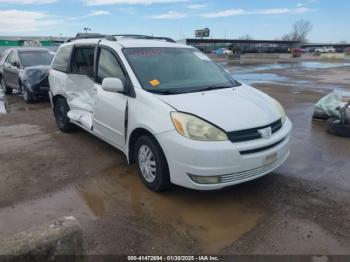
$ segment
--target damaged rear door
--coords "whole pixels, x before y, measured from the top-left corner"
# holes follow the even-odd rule
[[[95,105],[95,100],[96,94],[95,83],[94,66],[96,45],[76,45],[72,55],[71,66],[71,71],[66,80],[65,86],[67,87],[65,92],[70,109],[67,116],[72,120],[80,124],[91,131],[93,127],[92,121]]]
[[[125,147],[125,123],[126,113],[125,115],[128,100],[128,96],[120,93],[112,93],[103,90],[101,85],[104,78],[119,78],[126,86],[126,74],[116,53],[112,49],[105,47],[99,47],[97,60],[96,81],[95,87],[97,91],[93,125],[94,125],[94,132],[108,141],[112,144],[122,149]]]

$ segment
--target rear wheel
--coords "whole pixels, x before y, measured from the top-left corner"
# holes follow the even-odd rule
[[[56,101],[54,105],[54,113],[56,121],[57,127],[63,132],[68,132],[72,131],[73,127],[73,124],[71,123],[69,118],[68,115],[67,115],[70,110],[70,109],[65,99],[61,97],[59,97]]]
[[[134,156],[137,162],[138,171],[143,182],[147,187],[153,191],[158,192],[168,189],[171,185],[168,165],[164,154],[161,148],[155,139],[147,135],[139,137],[135,145]]]
[[[1,84],[4,94],[8,95],[12,94],[13,91],[11,87],[10,89],[6,84],[5,80],[2,76],[1,79]]]

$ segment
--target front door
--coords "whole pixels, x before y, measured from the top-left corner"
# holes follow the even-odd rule
[[[126,76],[116,55],[108,49],[102,47],[99,51],[97,67],[97,73],[95,86],[97,91],[95,108],[93,121],[94,131],[96,134],[102,137],[112,144],[121,149],[125,149],[125,115],[128,97],[123,94],[107,92],[103,90],[101,85],[104,78],[120,78],[125,85],[126,80]]]
[[[12,88],[14,88],[18,89],[19,87],[19,76],[20,64],[18,55],[16,51],[13,51],[11,58],[10,64],[8,64],[8,69],[7,67],[8,72],[7,72],[9,80],[9,82]]]

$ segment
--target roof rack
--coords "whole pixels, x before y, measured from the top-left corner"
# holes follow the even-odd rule
[[[126,38],[137,39],[154,40],[163,40],[167,42],[175,43],[177,42],[172,39],[167,37],[157,37],[144,35],[130,34],[121,34],[117,35],[113,35],[114,37],[119,38]]]
[[[105,35],[97,33],[79,33],[73,38],[67,39],[66,42],[71,42],[75,40],[84,39],[105,39],[111,41],[117,41],[117,39],[112,35]]]
[[[79,33],[74,37],[66,40],[66,42],[71,42],[75,40],[84,39],[105,39],[111,41],[117,41],[117,38],[123,38],[136,39],[155,40],[162,40],[168,42],[175,43],[177,42],[172,39],[167,37],[157,37],[144,35],[130,34],[111,35],[107,35],[96,33]]]

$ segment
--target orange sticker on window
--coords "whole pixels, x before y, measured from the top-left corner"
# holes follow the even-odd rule
[[[153,87],[155,87],[159,85],[160,85],[160,84],[159,80],[155,79],[153,80],[151,80],[150,83]]]

